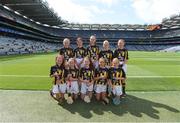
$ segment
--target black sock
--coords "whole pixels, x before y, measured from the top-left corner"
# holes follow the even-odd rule
[[[123,94],[126,94],[125,90],[125,86],[123,86],[122,89]]]

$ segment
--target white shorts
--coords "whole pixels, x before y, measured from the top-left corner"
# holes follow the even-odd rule
[[[53,93],[65,93],[66,89],[66,84],[64,83],[65,84],[61,84],[53,85]]]
[[[72,81],[71,84],[71,88],[69,85],[69,81],[67,84],[67,92],[73,94],[78,94],[79,92],[78,82],[76,81]]]
[[[123,64],[122,68],[124,71],[126,75],[127,73],[127,64]]]
[[[125,63],[122,61],[120,61],[119,64],[122,65],[122,69],[124,70],[125,74],[127,74],[127,64],[123,64]]]
[[[96,93],[99,93],[106,92],[107,88],[107,85],[103,85],[97,84],[95,90]]]
[[[82,94],[86,94],[88,90],[89,91],[93,91],[93,84],[89,86],[86,85],[88,84],[82,83],[81,84],[81,92]]]
[[[118,96],[122,95],[122,86],[120,85],[116,86],[114,86],[112,90],[113,94],[116,96]]]

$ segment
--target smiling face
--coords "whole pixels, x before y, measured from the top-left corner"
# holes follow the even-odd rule
[[[99,66],[101,67],[105,67],[105,62],[104,58],[100,58],[99,61]]]
[[[70,68],[73,68],[75,66],[75,62],[74,58],[70,58],[68,62]]]
[[[63,41],[63,44],[65,48],[68,48],[70,45],[70,40],[67,38],[66,37]]]
[[[103,47],[106,51],[107,50],[109,49],[109,43],[106,39],[103,43]]]
[[[56,64],[59,66],[61,66],[63,62],[64,58],[63,55],[58,55],[56,58]]]
[[[80,49],[83,45],[82,37],[81,39],[80,37],[76,39],[78,40],[76,41],[77,43],[77,45]]]
[[[83,62],[86,68],[87,67],[88,68],[90,64],[90,61],[88,57],[85,57]]]
[[[119,60],[116,58],[114,58],[112,62],[112,64],[116,69],[119,65]]]
[[[121,38],[118,42],[118,48],[123,49],[125,44],[124,40],[122,39]]]
[[[94,46],[96,43],[96,37],[95,36],[91,36],[90,39],[90,46]]]

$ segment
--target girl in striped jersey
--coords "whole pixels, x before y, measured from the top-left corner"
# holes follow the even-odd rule
[[[63,43],[64,47],[60,49],[59,54],[64,56],[65,62],[65,67],[67,67],[67,63],[69,59],[69,58],[73,58],[74,57],[74,53],[72,48],[70,46],[70,40],[67,38],[66,37],[63,41]]]
[[[78,82],[79,70],[75,65],[75,60],[74,58],[70,58],[68,62],[68,65],[69,67],[67,71],[67,82],[66,80],[67,86],[67,92],[71,94],[71,97],[75,100],[78,98],[79,88]]]
[[[124,47],[125,43],[126,42],[122,39],[121,38],[118,42],[118,49],[115,50],[114,54],[114,58],[118,58],[120,64],[120,68],[121,66],[122,68],[127,75],[127,68],[128,58],[129,60],[128,55],[128,50]],[[126,84],[125,81],[123,81],[122,85],[123,93],[122,97],[123,95],[123,97],[126,96],[125,88]]]
[[[87,48],[87,54],[90,59],[91,57],[91,60],[95,68],[99,67],[98,66],[99,51],[99,48],[96,44],[96,38],[93,34],[90,38],[90,44]]]
[[[77,66],[80,68],[82,65],[83,59],[86,55],[86,50],[83,46],[83,41],[81,37],[78,37],[77,40],[77,47],[74,51],[74,53],[76,60]]]
[[[65,70],[64,63],[64,59],[62,55],[58,55],[56,58],[56,65],[52,66],[50,70],[50,77],[54,79],[53,84],[53,88],[51,94],[51,96],[55,99],[56,99],[61,105],[64,99],[64,94],[66,90],[66,87],[65,78],[67,74],[67,71]],[[55,97],[54,95],[55,93]]]
[[[99,102],[100,100],[104,103],[102,104],[108,104],[109,102],[109,101],[106,97],[106,93],[108,81],[108,68],[105,67],[105,60],[104,58],[100,58],[99,61],[99,67],[95,69],[95,76],[94,81],[95,79],[95,86],[96,98]]]
[[[106,67],[108,68],[112,65],[111,64],[113,57],[113,53],[109,48],[109,44],[108,40],[105,40],[103,43],[103,50],[101,50],[99,54],[99,58],[104,58]]]
[[[122,82],[125,81],[126,77],[126,75],[124,71],[120,66],[119,68],[119,60],[116,58],[114,58],[112,62],[112,66],[109,70],[109,75],[110,79],[109,84],[111,86],[113,94],[115,97],[113,101],[114,102],[116,103],[114,104],[119,104],[120,102],[120,97],[122,94]]]
[[[87,57],[85,57],[83,61],[84,66],[80,69],[79,79],[81,83],[81,99],[88,103],[89,103],[92,97],[93,88],[94,80],[93,81],[94,76],[94,72],[92,64],[89,58]]]

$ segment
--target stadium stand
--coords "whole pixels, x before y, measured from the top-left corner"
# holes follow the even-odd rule
[[[69,23],[63,20],[54,13],[54,11],[49,8],[48,5],[40,0],[27,0],[17,1],[5,0],[1,0],[0,3],[0,52],[1,55],[6,54],[13,54],[32,53],[52,51],[55,51],[62,46],[62,40],[66,37],[71,39],[72,48],[76,46],[76,42],[75,41],[78,36],[81,36],[84,40],[84,44],[88,46],[90,35],[96,35],[97,39],[97,45],[102,46],[102,42],[106,39],[110,41],[111,48],[115,50],[118,39],[122,38],[126,40],[126,46],[129,50],[152,51],[157,51],[169,48],[180,45],[180,15],[175,15],[167,19],[163,19],[162,24],[148,25],[133,25],[125,24],[127,25],[115,24],[79,24]],[[29,10],[33,10],[30,13]]]
[[[36,40],[30,40],[14,38],[6,37],[0,37],[0,55],[4,55],[19,54],[26,54],[35,53],[50,52],[54,52],[56,51],[61,47],[57,44],[45,42],[41,42]]]

